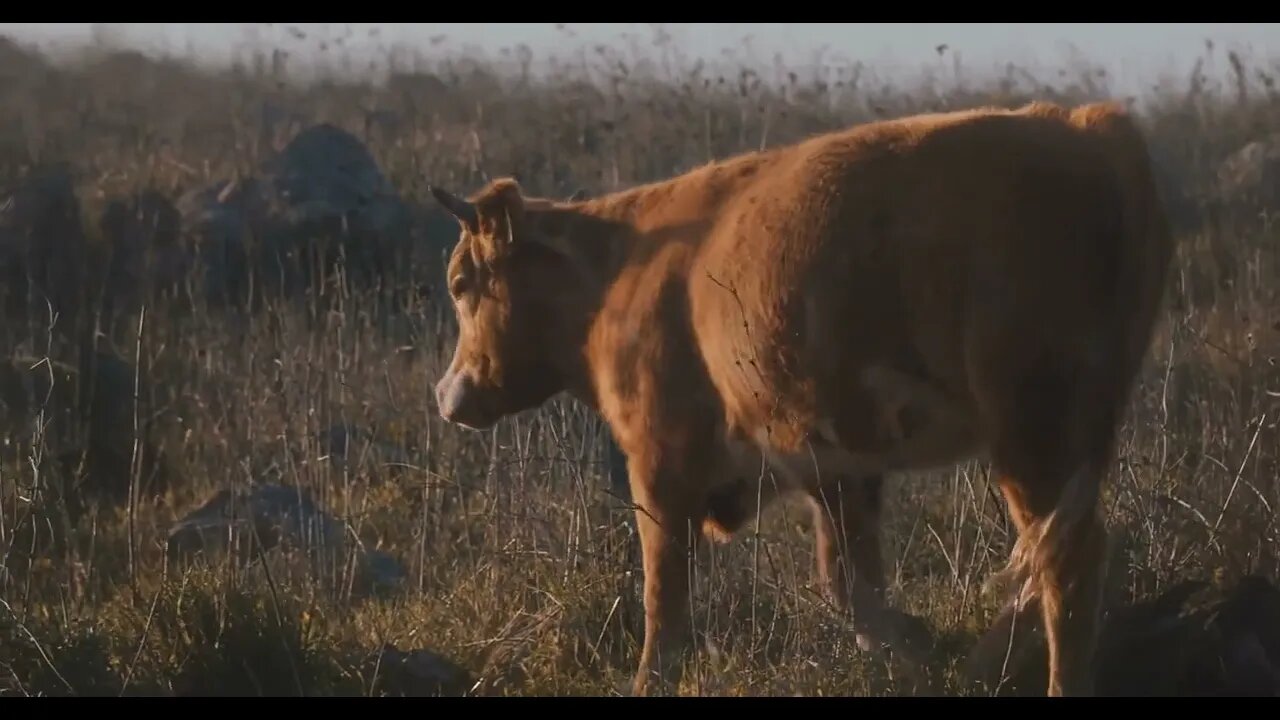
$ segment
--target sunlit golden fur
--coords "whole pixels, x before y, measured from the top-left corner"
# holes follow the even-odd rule
[[[1016,110],[985,108],[872,123],[709,164],[668,180],[577,202],[527,198],[510,178],[493,182],[465,200],[437,188],[436,198],[459,218],[463,231],[447,271],[461,332],[452,363],[436,388],[441,415],[479,429],[566,391],[601,411],[626,454],[643,546],[647,637],[632,690],[640,694],[676,678],[687,637],[687,550],[695,532],[724,541],[756,515],[756,502],[794,491],[807,495],[814,511],[819,575],[836,604],[852,609],[861,641],[889,646],[922,671],[885,602],[878,529],[884,474],[944,466],[975,456],[990,459],[1021,536],[1009,570],[1020,582],[1021,612],[1040,613],[1049,643],[1049,695],[1089,694],[1104,538],[1097,501],[1127,397],[1150,338],[1165,284],[1172,246],[1140,133],[1122,108],[1108,103],[1069,109],[1038,102]]]

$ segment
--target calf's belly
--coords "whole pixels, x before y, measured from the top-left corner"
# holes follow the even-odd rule
[[[823,395],[823,388],[814,389],[821,410],[782,432],[777,432],[778,423],[751,423],[731,432],[725,447],[733,469],[731,476],[759,476],[762,465],[771,471],[787,490],[813,490],[828,480],[868,477],[896,472],[938,470],[973,457],[983,456],[985,449],[975,416],[969,405],[952,397],[935,385],[889,366],[870,366],[858,373],[856,391]],[[773,413],[772,418],[786,417],[785,413]],[[799,443],[784,438],[803,438]],[[791,418],[806,418],[801,412]]]

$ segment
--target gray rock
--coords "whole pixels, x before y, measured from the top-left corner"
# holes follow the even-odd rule
[[[276,246],[278,233],[271,232],[265,197],[258,181],[251,179],[237,179],[184,193],[176,203],[182,222],[182,250],[193,272],[195,296],[215,307],[240,304],[248,298],[251,274],[257,276],[255,286],[258,292],[290,287],[294,280],[292,271],[283,271],[269,260],[285,252]]]
[[[304,551],[314,564],[313,569],[321,573],[344,566],[349,553],[354,553],[357,560],[358,591],[380,592],[400,587],[406,575],[400,563],[384,552],[367,549],[349,526],[320,507],[305,490],[276,484],[260,484],[244,490],[222,490],[172,526],[168,536],[167,550],[171,560],[186,561],[198,555],[224,556],[228,553],[243,565],[251,564],[275,548]]]
[[[435,207],[426,216],[405,202],[381,171],[371,154],[357,138],[336,126],[322,123],[304,129],[277,155],[264,161],[257,176],[187,192],[179,202],[187,248],[203,264],[206,291],[212,303],[244,303],[250,280],[264,294],[291,297],[319,289],[340,267],[347,284],[356,289],[379,289],[398,300],[420,292],[420,285],[433,278],[423,267],[440,264],[436,254],[458,237],[456,223],[447,226]],[[430,241],[423,238],[443,233],[449,236]]]
[[[0,342],[13,348],[25,342],[43,342],[53,321],[53,334],[65,338],[78,338],[76,321],[85,302],[86,243],[81,226],[79,201],[74,191],[72,172],[65,163],[37,167],[15,187],[0,192]]]
[[[272,178],[275,193],[287,204],[300,213],[299,219],[330,218],[346,213],[358,213],[370,202],[379,196],[395,194],[395,190],[383,176],[372,156],[360,141],[342,129],[327,123],[321,123],[303,130],[286,146],[280,155],[263,163],[265,175]]]
[[[471,672],[437,652],[423,649],[402,652],[392,644],[385,644],[377,659],[377,671],[381,680],[377,685],[385,695],[404,697],[424,697],[459,696],[467,694],[475,682]]]
[[[176,207],[162,194],[153,190],[148,190],[127,199],[115,198],[107,204],[99,221],[101,232],[109,254],[106,265],[102,296],[104,317],[114,319],[137,312],[144,303],[154,303],[163,299],[173,300],[183,291],[191,263],[189,255],[180,245],[181,217]]]
[[[1280,694],[1280,590],[1267,579],[1250,575],[1231,586],[1212,588],[1208,582],[1188,580],[1173,585],[1154,598],[1109,607],[1102,630],[1096,664],[1096,693],[1100,696],[1160,696],[1193,697],[1255,696],[1274,697]],[[1034,640],[1011,661],[1003,694],[1042,695],[1046,679],[1044,645],[1039,621],[1032,620]],[[971,668],[992,679],[998,676],[1000,667]],[[996,623],[1005,626],[1010,616],[1007,610]]]
[[[335,125],[323,123],[305,128],[278,152],[266,159],[254,174],[187,191],[174,203],[181,218],[181,247],[168,264],[194,276],[194,294],[215,308],[243,308],[270,299],[314,299],[317,291],[330,291],[337,277],[352,291],[377,291],[387,304],[383,312],[397,312],[407,303],[435,295],[438,301],[444,298],[437,290],[447,254],[458,238],[458,224],[434,203],[406,203],[359,139]]]
[[[0,437],[4,443],[28,446],[39,440],[45,458],[62,464],[67,482],[64,490],[77,500],[91,498],[118,502],[126,500],[131,482],[135,435],[134,424],[135,372],[132,364],[107,350],[83,353],[76,364],[22,356],[0,359]],[[155,407],[145,376],[136,379],[140,386],[137,435],[141,443],[139,497],[151,497],[169,481],[158,434],[169,416]]]

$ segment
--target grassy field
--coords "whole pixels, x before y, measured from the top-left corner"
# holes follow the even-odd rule
[[[245,318],[200,311],[176,320],[163,305],[120,325],[109,341],[138,370],[141,400],[121,407],[117,449],[134,465],[134,442],[162,449],[168,482],[153,487],[138,476],[132,502],[96,503],[61,489],[76,472],[43,449],[65,419],[50,410],[23,428],[34,440],[0,444],[0,695],[366,695],[405,691],[383,648],[435,650],[470,670],[466,691],[481,694],[611,694],[628,682],[644,632],[639,553],[625,503],[609,495],[603,427],[590,411],[561,400],[481,434],[459,431],[437,419],[431,388],[452,349],[452,315],[424,305],[407,308],[394,335],[382,333],[369,301],[352,295],[335,308],[274,307]],[[242,72],[213,74],[116,53],[57,70],[11,47],[0,45],[0,181],[13,182],[34,162],[69,162],[91,243],[107,199],[151,187],[169,196],[250,170],[302,126],[329,121],[361,137],[404,198],[425,206],[427,181],[467,192],[491,176],[516,173],[532,193],[601,192],[663,177],[738,151],[780,144],[846,124],[922,111],[1043,98],[1066,102],[1108,96],[1106,76],[1083,66],[1038,79],[1017,68],[991,81],[950,74],[909,88],[877,82],[866,66],[837,67],[822,75],[784,69],[768,82],[746,70],[720,76],[659,46],[645,59],[602,49],[566,63],[553,80],[535,80],[476,61],[422,62],[381,87],[326,83],[296,88],[277,81],[267,58]],[[1233,81],[1220,88],[1193,76],[1152,89],[1142,112],[1181,234],[1173,288],[1122,438],[1120,462],[1104,500],[1114,538],[1112,596],[1117,602],[1148,596],[1187,576],[1227,583],[1250,572],[1276,579],[1280,387],[1280,233],[1235,185],[1225,190],[1217,172],[1228,155],[1280,127],[1273,59],[1227,58],[1221,49],[1204,53],[1236,67]],[[701,649],[686,676],[686,692],[701,694],[866,695],[905,692],[886,665],[858,651],[851,630],[817,598],[807,515],[782,507],[735,544],[701,554],[691,606]],[[995,610],[980,585],[1008,556],[1013,531],[984,466],[974,462],[940,474],[897,478],[888,486],[885,547],[895,606],[924,618],[937,636],[936,662],[950,692],[961,692],[953,669]],[[405,568],[399,589],[373,593],[348,553],[317,559],[275,550],[244,566],[225,559],[186,565],[168,561],[164,542],[171,524],[215,493],[253,480],[300,486],[352,527],[365,546],[387,552]],[[315,434],[342,421],[373,429],[409,456],[395,467],[369,456],[343,465],[326,460]],[[39,359],[47,348],[35,344],[11,352]]]

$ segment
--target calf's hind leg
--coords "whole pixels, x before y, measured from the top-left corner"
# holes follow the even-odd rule
[[[993,405],[996,433],[992,456],[994,470],[1019,534],[1007,572],[1015,579],[1014,626],[1026,627],[1026,612],[1037,606],[1048,651],[1048,696],[1093,694],[1093,663],[1100,618],[1106,535],[1099,508],[1100,487],[1113,456],[1124,385],[1101,373],[1091,374],[1087,368],[1057,366],[1046,361],[1027,373],[1005,375],[1016,380]],[[1011,643],[1009,637],[994,637],[990,634],[979,643],[985,654]]]

